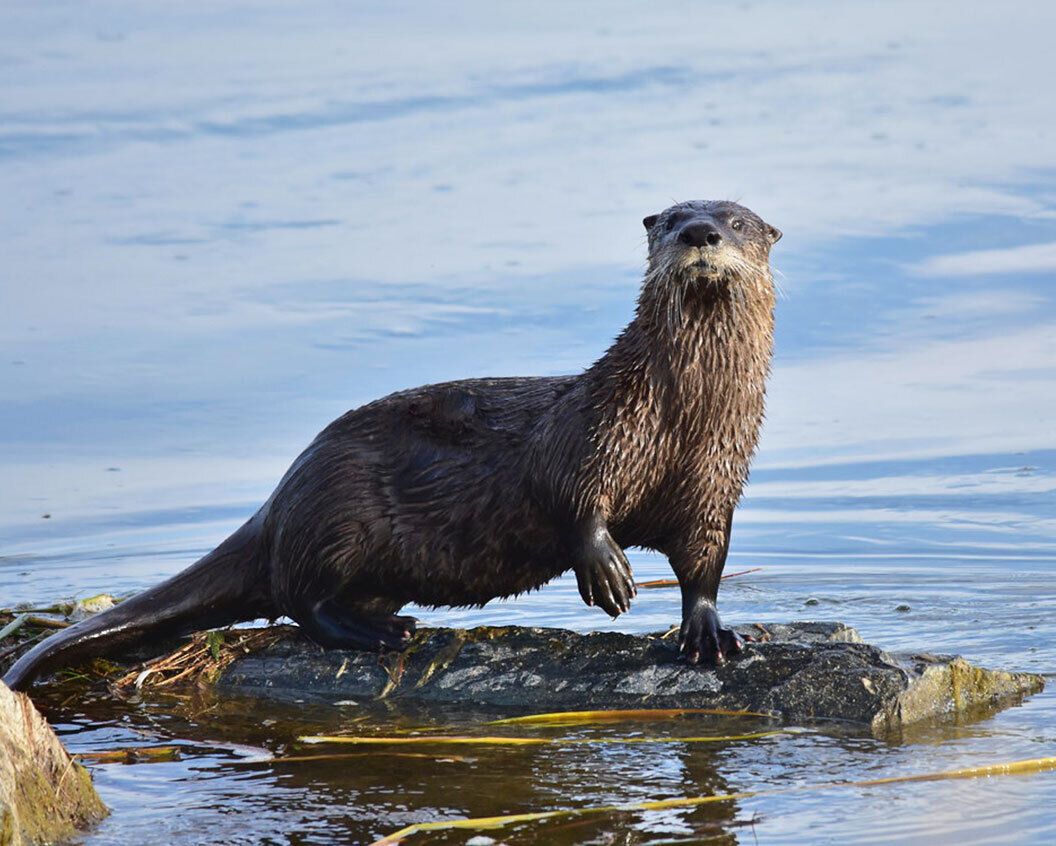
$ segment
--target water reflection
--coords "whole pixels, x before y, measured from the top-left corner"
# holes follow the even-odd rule
[[[348,753],[350,747],[300,746],[295,739],[305,732],[392,734],[408,732],[498,733],[481,725],[495,714],[454,709],[418,710],[389,703],[365,712],[357,705],[262,703],[252,699],[156,695],[138,704],[77,696],[73,707],[69,689],[52,691],[44,707],[74,749],[185,738],[181,761],[152,764],[97,766],[94,778],[107,796],[136,798],[136,804],[111,817],[90,840],[94,843],[124,843],[145,825],[180,842],[192,832],[188,819],[217,842],[360,843],[418,821],[630,803],[680,796],[710,796],[759,790],[763,795],[657,812],[619,812],[568,818],[513,828],[506,842],[584,843],[610,832],[626,843],[671,842],[664,838],[715,837],[715,842],[736,842],[741,829],[755,827],[783,842],[817,842],[819,824],[832,840],[891,842],[903,837],[947,840],[972,828],[963,803],[979,803],[971,817],[992,837],[1011,821],[1043,830],[1046,812],[1022,797],[1024,784],[1042,797],[1054,797],[1052,781],[1026,782],[1012,779],[788,793],[787,788],[840,780],[849,773],[858,779],[922,772],[921,759],[949,767],[978,765],[980,744],[1003,746],[1007,757],[1021,757],[1033,748],[1013,731],[980,726],[917,732],[909,748],[853,735],[802,734],[717,745],[675,744],[618,746],[522,747],[399,747]],[[732,733],[744,729],[743,720],[696,716],[660,725],[638,724],[620,729],[630,735]],[[613,728],[521,728],[516,734],[587,737],[609,733]],[[431,833],[427,842],[465,843],[466,832]]]
[[[306,732],[390,734],[437,729],[458,733],[480,733],[482,722],[497,715],[453,710],[418,712],[393,706],[374,712],[365,727],[359,709],[343,706],[265,704],[268,716],[264,723],[247,715],[261,712],[261,702],[228,698],[219,701],[208,698],[151,700],[139,706],[119,706],[121,733],[145,739],[175,735],[186,738],[179,763],[98,767],[95,778],[112,788],[157,777],[166,768],[165,781],[188,782],[181,804],[197,805],[200,800],[220,811],[224,794],[236,800],[235,820],[207,819],[218,841],[243,828],[248,818],[259,831],[272,818],[294,842],[332,842],[336,839],[367,840],[427,817],[487,816],[556,807],[579,807],[650,800],[662,795],[728,793],[733,789],[721,772],[723,758],[746,745],[738,742],[708,750],[674,744],[652,747],[485,747],[372,749],[361,753],[345,751],[352,747],[300,747],[295,738]],[[655,834],[666,829],[723,831],[740,817],[736,801],[655,817],[647,829]],[[99,727],[114,722],[114,702],[89,702],[72,716],[67,705],[55,712],[88,728],[78,731],[70,723],[65,726],[67,742],[78,747],[113,739],[114,731]],[[642,828],[636,814],[610,814],[547,828],[547,842],[574,843],[613,824],[631,831]],[[674,725],[675,733],[736,733],[744,730],[743,721],[708,717]],[[599,735],[597,729],[535,729],[521,729],[518,734],[587,737]],[[97,842],[118,842],[129,821],[105,823]],[[644,734],[661,727],[646,725],[633,728],[631,734]],[[671,721],[664,722],[664,734],[672,731]],[[307,753],[314,760],[298,760]]]

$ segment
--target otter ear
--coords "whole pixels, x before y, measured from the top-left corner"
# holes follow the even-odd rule
[[[660,215],[657,214],[647,216],[643,220],[643,225],[647,231],[651,230],[656,223]]]
[[[772,246],[775,243],[780,240],[783,234],[780,230],[773,226],[767,225],[766,228],[767,236]]]

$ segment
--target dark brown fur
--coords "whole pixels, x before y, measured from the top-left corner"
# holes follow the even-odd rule
[[[580,376],[462,380],[399,392],[349,412],[328,426],[296,460],[260,512],[221,547],[172,580],[43,643],[17,663],[5,680],[23,687],[42,670],[75,657],[113,650],[134,640],[264,616],[289,615],[323,646],[396,647],[413,629],[413,620],[394,616],[403,605],[472,606],[536,588],[574,568],[585,600],[615,614],[627,608],[635,590],[622,548],[638,545],[667,555],[683,589],[683,648],[691,660],[719,662],[741,642],[719,624],[714,604],[729,542],[730,524],[757,441],[772,346],[774,290],[768,263],[770,246],[781,235],[741,205],[698,201],[680,204],[646,220],[651,254],[635,317],[602,358]]]

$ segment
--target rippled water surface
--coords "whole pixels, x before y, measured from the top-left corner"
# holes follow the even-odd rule
[[[594,360],[630,316],[645,253],[640,218],[685,197],[736,197],[786,232],[773,254],[783,291],[767,423],[748,494],[736,521],[729,569],[763,568],[725,583],[719,600],[731,620],[841,619],[881,646],[955,652],[989,665],[1052,674],[1056,666],[1056,103],[1051,94],[1054,7],[1043,2],[996,5],[942,3],[536,4],[520,13],[498,4],[200,4],[40,2],[0,10],[0,607],[141,588],[193,561],[257,508],[289,462],[323,425],[346,409],[398,388],[463,376],[572,373]],[[187,746],[181,761],[95,768],[97,786],[113,813],[85,843],[363,843],[414,821],[761,790],[765,795],[676,810],[561,820],[491,834],[512,843],[1044,843],[1056,840],[1056,775],[777,793],[778,787],[930,771],[1056,754],[1056,699],[1048,692],[981,722],[923,730],[897,743],[809,732],[721,744],[475,750],[445,759],[380,756],[282,764],[262,763],[260,750],[291,753],[296,734],[350,728],[360,714],[349,706],[157,699],[129,704],[45,696],[44,707],[73,750],[165,741]],[[565,579],[529,597],[475,611],[422,613],[428,622],[539,624],[649,632],[678,618],[674,594],[651,590],[616,624],[583,607]],[[472,727],[482,715],[392,713],[369,717],[377,731],[430,721]],[[631,553],[640,578],[669,575],[659,557]],[[693,734],[699,723],[627,728],[633,732]],[[466,843],[466,832],[419,841]]]

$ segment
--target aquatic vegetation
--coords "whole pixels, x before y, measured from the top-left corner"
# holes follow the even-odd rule
[[[689,715],[712,715],[740,717],[744,716],[769,718],[774,715],[755,711],[711,708],[686,708],[682,709],[636,709],[590,710],[544,713],[489,721],[486,725],[549,724],[561,725],[587,723],[630,721],[643,721],[671,719]]]
[[[309,744],[342,744],[365,745],[410,744],[438,744],[500,746],[551,746],[672,743],[720,743],[752,740],[789,733],[789,730],[771,730],[736,735],[699,736],[641,737],[544,738],[530,737],[428,735],[416,736],[365,736],[311,735],[298,737],[299,742]]]
[[[679,583],[677,579],[669,579],[665,578],[645,581],[636,583],[637,588],[651,589],[675,587],[679,587]],[[744,570],[725,574],[721,576],[722,581],[737,577],[761,571],[763,567],[755,567]]]
[[[120,763],[124,764],[141,763],[148,763],[177,760],[180,756],[180,747],[172,745],[165,746],[129,747],[105,750],[83,751],[72,756],[79,761],[97,764]]]

